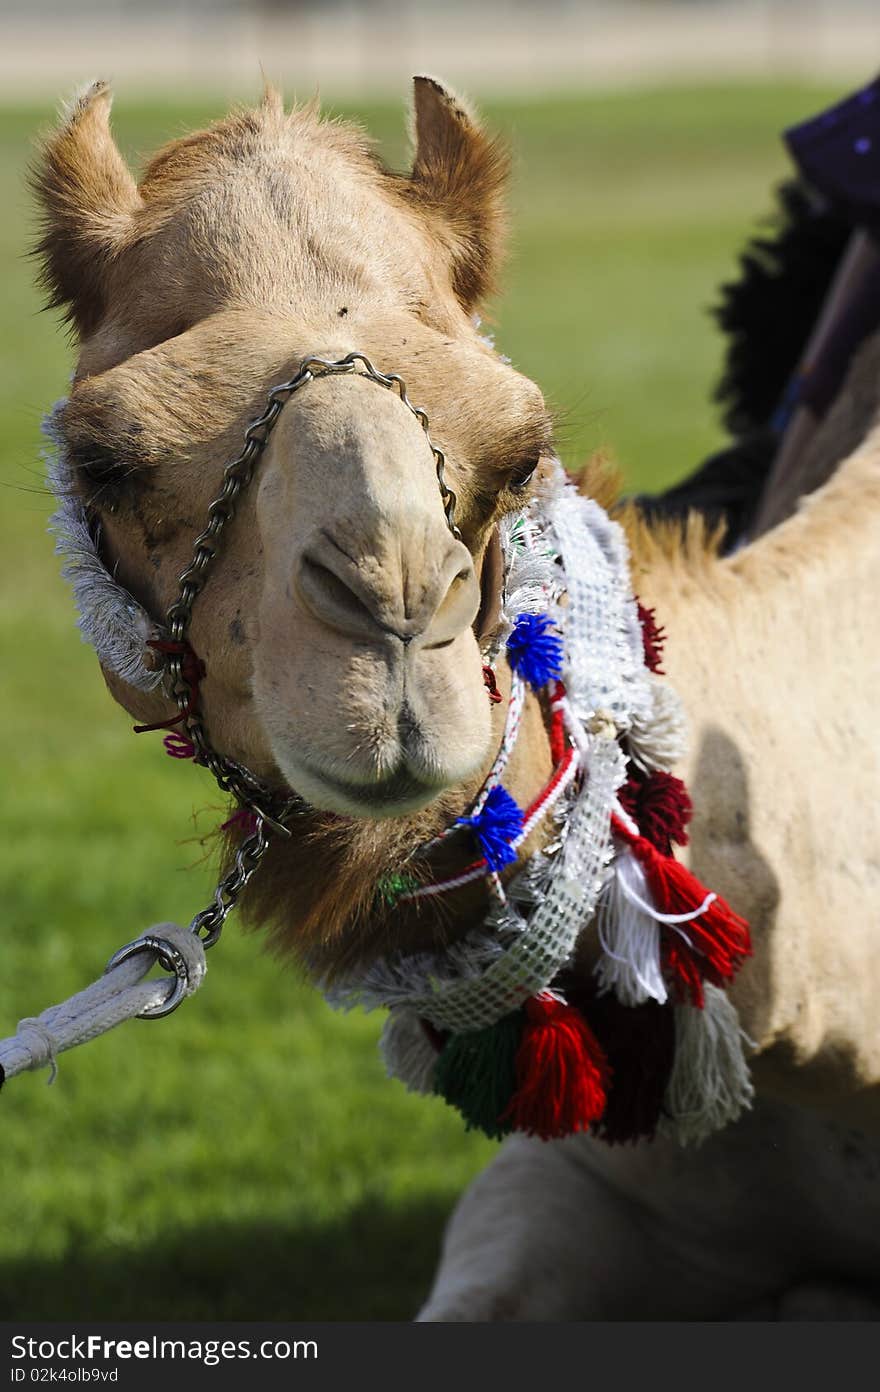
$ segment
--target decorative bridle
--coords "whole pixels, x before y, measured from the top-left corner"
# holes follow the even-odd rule
[[[291,834],[288,823],[310,807],[297,793],[279,793],[266,785],[242,764],[215,751],[207,735],[198,691],[206,669],[188,640],[194,605],[206,584],[221,547],[222,534],[235,515],[240,496],[250,485],[257,465],[285,405],[303,386],[319,377],[358,374],[395,393],[421,425],[432,454],[447,526],[457,541],[462,537],[455,521],[456,496],[445,480],[446,455],[430,438],[428,414],[410,400],[402,376],[379,372],[365,354],[354,350],[336,361],[313,354],[304,358],[295,376],[269,390],[265,411],[247,425],[244,448],[224,469],[220,491],[208,507],[207,524],[194,541],[192,560],[178,578],[178,593],[167,610],[162,636],[148,641],[148,646],[164,661],[166,685],[179,710],[177,715],[167,720],[135,727],[137,734],[178,727],[185,730],[196,761],[210,770],[222,791],[232,794],[241,807],[253,813],[253,828],[237,848],[232,868],[218,883],[211,904],[195,915],[189,927],[206,949],[218,942],[225,921],[270,845],[267,830],[288,838]],[[161,1018],[176,1009],[186,994],[187,973],[179,952],[173,945],[154,938],[148,945],[158,953],[160,964],[176,977],[165,1003],[141,1011],[141,1018]],[[119,950],[110,960],[107,970],[145,948],[143,937]]]
[[[497,566],[484,569],[484,589],[499,590],[485,662],[504,652],[512,683],[499,751],[467,814],[409,855],[374,887],[387,906],[452,892],[480,878],[488,881],[488,910],[461,939],[438,951],[398,951],[319,984],[331,1005],[387,1009],[382,1048],[388,1070],[415,1090],[438,1093],[490,1136],[516,1130],[550,1140],[590,1128],[609,1140],[634,1140],[668,1124],[679,1141],[700,1140],[750,1106],[752,1091],[738,1018],[724,991],[751,949],[747,923],[674,857],[673,843],[685,845],[690,803],[684,784],[671,773],[684,754],[682,707],[674,691],[659,680],[659,630],[634,597],[627,544],[618,524],[574,487],[556,460],[532,497],[497,526]],[[140,689],[152,690],[164,679],[178,713],[143,730],[165,728],[168,753],[176,739],[240,804],[231,821],[245,834],[210,904],[185,927],[159,923],[115,954],[102,978],[69,1000],[19,1024],[15,1036],[0,1042],[0,1078],[54,1062],[56,1054],[131,1018],[169,1015],[204,979],[206,954],[275,835],[290,835],[290,823],[309,806],[293,792],[275,790],[211,746],[199,703],[204,666],[188,640],[193,611],[221,548],[221,539],[284,406],[296,391],[319,376],[358,372],[397,395],[419,421],[431,448],[448,528],[456,538],[455,497],[444,481],[444,455],[430,440],[427,414],[410,403],[401,377],[378,372],[361,352],[337,360],[309,355],[293,378],[271,389],[264,413],[247,426],[243,450],[228,466],[158,637],[155,620],[121,589],[105,568],[85,506],[64,488],[70,473],[62,451],[54,477],[61,505],[54,523],[80,610],[80,625],[106,666]],[[519,730],[527,686],[544,705],[553,767],[550,781],[526,807],[501,782]],[[434,878],[425,859],[453,833],[478,856],[450,879]],[[582,981],[573,966],[576,943],[588,922],[596,923],[599,953],[593,973]],[[520,865],[519,850],[542,819],[556,818],[551,836]],[[618,1050],[651,1032],[634,1061]],[[162,659],[164,672],[143,663],[144,642]],[[157,961],[174,979],[147,979]],[[483,670],[490,700],[499,695]]]

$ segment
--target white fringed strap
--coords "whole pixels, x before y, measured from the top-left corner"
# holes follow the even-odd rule
[[[621,730],[651,718],[651,692],[644,660],[644,646],[636,603],[632,596],[628,549],[621,527],[612,521],[594,500],[582,497],[559,470],[551,483],[546,501],[547,533],[563,562],[567,604],[558,616],[565,640],[564,680],[572,708],[586,725],[601,711]]]
[[[16,1034],[0,1042],[0,1067],[5,1078],[47,1066],[52,1070],[49,1081],[53,1081],[57,1070],[56,1055],[107,1032],[115,1026],[165,1002],[172,987],[168,977],[145,979],[156,963],[157,952],[146,946],[100,977],[96,982],[67,1000],[19,1023]],[[196,933],[172,923],[164,923],[148,930],[143,936],[168,942],[183,958],[187,973],[185,995],[192,995],[202,983],[206,969],[204,949]]]
[[[503,519],[499,527],[503,552],[506,562],[499,626],[493,642],[493,651],[500,651],[512,631],[519,615],[545,612],[554,604],[561,590],[562,577],[556,564],[557,556],[553,539],[548,536],[539,536],[529,517],[523,514],[516,514]]]
[[[100,554],[97,534],[93,534],[86,511],[77,491],[75,475],[65,451],[58,422],[65,403],[61,400],[43,424],[44,433],[56,446],[49,459],[48,482],[56,498],[57,507],[49,524],[56,541],[56,551],[63,559],[62,575],[71,585],[78,614],[78,623],[83,639],[93,646],[103,667],[114,672],[130,685],[147,692],[157,689],[163,680],[162,665],[155,669],[147,665],[147,640],[154,635],[155,625],[148,614],[108,571]]]

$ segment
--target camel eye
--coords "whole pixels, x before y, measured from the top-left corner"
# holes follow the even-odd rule
[[[536,454],[520,463],[511,471],[509,479],[509,487],[514,491],[520,491],[526,488],[537,468],[540,461],[540,455]]]
[[[142,461],[135,448],[119,450],[118,442],[104,442],[91,437],[68,438],[67,445],[68,459],[77,476],[83,481],[84,488],[93,488],[92,501],[109,500],[121,493],[123,485],[133,480],[140,472]]]
[[[93,483],[101,485],[119,484],[130,471],[125,461],[121,460],[115,452],[99,445],[92,444],[79,447],[71,453],[72,462],[79,473]]]

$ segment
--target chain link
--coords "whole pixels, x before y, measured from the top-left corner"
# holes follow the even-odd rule
[[[214,945],[219,938],[225,921],[260,862],[268,847],[265,819],[257,813],[255,829],[241,844],[237,849],[233,866],[216,887],[212,903],[195,915],[190,924],[190,930],[200,936],[205,950]]]

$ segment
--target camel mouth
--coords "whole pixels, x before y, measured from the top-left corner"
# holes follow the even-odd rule
[[[313,806],[321,811],[368,820],[386,820],[420,810],[446,789],[448,783],[419,778],[403,766],[384,778],[367,784],[351,782],[326,770],[319,770],[298,759],[296,767],[289,770],[291,785]]]

